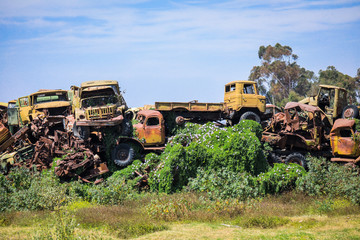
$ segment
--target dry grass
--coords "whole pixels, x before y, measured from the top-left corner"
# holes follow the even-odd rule
[[[317,198],[306,196],[292,192],[276,196],[270,196],[260,200],[256,200],[245,203],[234,201],[211,201],[202,195],[187,193],[159,196],[154,196],[136,201],[129,202],[119,206],[101,206],[93,205],[89,206],[85,203],[71,205],[72,212],[69,216],[77,221],[74,233],[75,239],[103,239],[133,238],[146,239],[360,239],[360,206],[354,206],[349,201],[342,199],[331,200],[324,198]],[[37,212],[27,212],[5,213],[0,214],[0,239],[31,239],[40,231],[48,231],[49,226],[55,226],[57,220],[51,212],[41,211]],[[160,214],[154,215],[147,214],[153,207]],[[171,212],[171,217],[165,217]]]

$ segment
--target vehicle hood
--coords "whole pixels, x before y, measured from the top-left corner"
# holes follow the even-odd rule
[[[36,109],[53,108],[66,107],[70,106],[70,102],[64,101],[56,101],[52,102],[49,102],[36,104],[34,107]]]

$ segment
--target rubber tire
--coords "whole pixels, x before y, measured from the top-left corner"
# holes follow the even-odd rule
[[[73,132],[74,136],[79,138],[83,140],[87,140],[90,136],[90,127],[84,126],[76,126],[76,122],[74,122],[73,128]]]
[[[349,118],[358,118],[359,114],[359,109],[354,105],[350,105],[346,106],[343,110],[342,114],[342,118],[346,118],[344,115],[345,115],[346,110],[351,109],[352,109],[353,113],[353,116],[349,117],[346,117]]]
[[[251,120],[255,121],[259,123],[261,122],[260,116],[259,118],[259,115],[254,112],[250,111],[249,111],[245,112],[245,113],[241,115],[240,120],[246,120],[244,119]]]
[[[270,152],[267,157],[267,161],[272,167],[274,164],[275,163],[281,163],[280,158],[274,153]]]
[[[285,163],[294,163],[298,164],[306,169],[307,169],[307,163],[306,159],[303,154],[296,152],[294,153],[292,153],[287,156],[285,160]]]
[[[124,143],[120,143],[119,145],[115,146],[115,147],[112,151],[112,159],[115,164],[120,167],[125,167],[129,165],[133,162],[134,154],[134,149],[130,144]]]

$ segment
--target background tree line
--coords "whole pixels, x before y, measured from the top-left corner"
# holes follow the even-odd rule
[[[333,85],[347,89],[351,98],[354,103],[359,101],[360,97],[360,67],[357,71],[357,76],[353,77],[340,72],[333,66],[328,66],[326,70],[320,70],[318,76],[314,72],[301,67],[296,61],[299,57],[295,54],[294,54],[291,47],[282,45],[278,43],[274,46],[259,46],[258,56],[261,61],[261,66],[254,66],[251,71],[249,79],[257,82],[261,94],[267,96],[270,101],[279,106],[283,106],[290,101],[298,101],[306,97],[316,95],[320,84]]]

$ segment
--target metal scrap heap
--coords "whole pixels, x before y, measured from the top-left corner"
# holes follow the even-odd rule
[[[106,164],[101,161],[100,157],[91,150],[91,143],[74,137],[72,133],[52,129],[52,124],[45,118],[36,118],[31,122],[30,127],[25,127],[9,138],[11,145],[6,148],[0,158],[1,160],[2,172],[7,173],[12,166],[23,167],[36,171],[40,171],[52,168],[54,159],[56,159],[56,166],[54,169],[56,175],[64,179],[77,178],[85,181],[101,174],[108,172]],[[51,131],[54,135],[50,135]],[[28,139],[32,138],[32,142]]]

